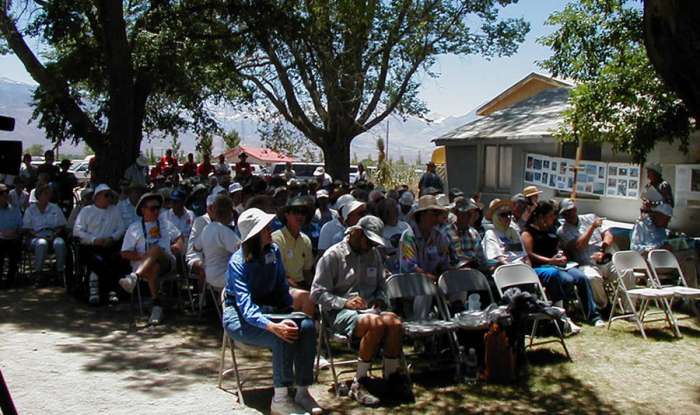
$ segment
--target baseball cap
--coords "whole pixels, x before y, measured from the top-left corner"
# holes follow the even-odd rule
[[[359,220],[356,225],[349,227],[345,232],[346,235],[357,229],[362,230],[363,234],[374,244],[383,247],[387,244],[382,236],[384,224],[377,216],[368,215]]]
[[[316,191],[316,199],[325,198],[329,198],[329,194],[327,190],[323,189]]]
[[[234,182],[229,185],[228,190],[229,193],[232,194],[243,190],[243,186],[238,182]]]
[[[559,213],[560,215],[564,213],[564,212],[572,209],[576,207],[574,201],[570,199],[567,198],[562,200],[559,204]]]
[[[453,204],[455,209],[460,212],[467,212],[471,210],[478,210],[479,206],[475,204],[472,200],[469,200],[462,196],[460,196],[455,198]]]
[[[107,184],[101,183],[103,184],[99,184],[95,189],[94,194],[96,195],[102,192],[106,191],[110,191],[112,190]]]
[[[398,200],[399,204],[406,206],[412,206],[414,202],[414,196],[410,191],[406,191],[401,194],[401,195]]]

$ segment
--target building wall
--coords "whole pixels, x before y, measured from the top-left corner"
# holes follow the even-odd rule
[[[462,188],[469,195],[481,189],[483,171],[484,143],[476,143],[467,145],[446,145],[447,169],[450,185]],[[549,142],[518,144],[513,145],[512,175],[513,179],[510,191],[506,193],[490,192],[482,192],[482,201],[487,205],[494,198],[508,198],[521,191],[524,186],[524,165],[527,153],[535,153],[556,157],[560,157],[560,144]],[[581,213],[593,212],[603,217],[618,221],[633,223],[639,216],[640,200],[603,197],[598,198],[580,194],[577,204]],[[700,164],[700,134],[696,133],[691,138],[691,144],[687,155],[679,151],[677,144],[660,143],[648,156],[648,162],[657,162],[662,165],[664,179],[668,181],[675,190],[675,164]],[[670,227],[674,230],[681,231],[692,236],[700,236],[700,207],[675,208]],[[609,145],[604,145],[602,149],[602,162],[630,162],[629,154],[614,153]],[[561,195],[551,189],[544,189],[540,199],[561,199]],[[641,180],[643,186],[647,181],[645,175]],[[498,140],[491,140],[489,144],[498,144]]]

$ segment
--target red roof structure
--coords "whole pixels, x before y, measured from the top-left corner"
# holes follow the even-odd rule
[[[259,148],[241,145],[233,149],[229,150],[224,153],[225,157],[228,162],[237,162],[239,153],[244,153],[248,155],[248,162],[256,164],[266,164],[290,162],[296,162],[296,159],[284,155],[266,148]]]

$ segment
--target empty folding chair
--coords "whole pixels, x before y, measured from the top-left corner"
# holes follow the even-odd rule
[[[614,320],[632,318],[639,328],[643,338],[646,339],[644,324],[649,303],[653,301],[661,309],[667,322],[677,337],[681,336],[674,317],[668,300],[674,297],[674,292],[652,287],[637,287],[636,282],[641,272],[653,281],[654,277],[648,267],[646,262],[639,252],[633,251],[618,251],[613,256],[613,263],[617,274],[615,290],[611,312],[608,324],[608,330]],[[640,300],[638,310],[633,300]],[[615,315],[618,306],[623,314]]]
[[[511,264],[499,266],[494,273],[494,279],[499,293],[502,297],[504,292],[507,288],[518,286],[529,285],[534,286],[536,293],[543,301],[548,302],[545,292],[537,275],[531,267],[525,264]],[[558,342],[561,344],[568,359],[572,360],[565,342],[564,337],[558,322],[562,320],[544,313],[532,313],[527,317],[533,321],[533,328],[530,337],[528,347],[549,343],[556,340],[552,340],[535,343],[534,341],[537,335],[538,326],[540,321],[553,321],[558,338]]]
[[[475,292],[482,293],[486,293],[489,305],[495,302],[486,278],[480,271],[473,269],[465,269],[461,270],[453,270],[445,272],[439,278],[438,285],[444,297],[449,299],[452,295],[464,293],[468,295]],[[451,315],[449,307],[445,307],[445,313],[449,319],[459,325],[461,329],[473,329],[478,330],[486,328],[487,324],[478,325],[476,326],[470,321]]]
[[[676,297],[687,299],[690,301],[700,299],[700,289],[688,287],[684,274],[677,259],[673,253],[667,250],[659,249],[650,251],[648,255],[648,261],[651,266],[653,274],[653,281],[655,288],[661,288],[672,291]],[[667,271],[674,271],[679,275],[675,285],[662,285],[661,278]],[[696,307],[695,312],[697,313],[700,311]]]
[[[456,323],[450,321],[444,311],[444,304],[441,296],[436,287],[425,275],[418,273],[409,273],[405,274],[394,274],[386,280],[386,291],[390,305],[396,300],[412,300],[416,297],[423,296],[431,296],[437,301],[438,305],[436,309],[437,317],[432,319],[416,321],[406,320],[402,322],[404,336],[415,339],[431,337],[443,334],[447,335],[452,356],[458,376],[460,368],[458,362],[458,346],[452,334],[459,328]],[[406,368],[406,375],[410,376],[403,354],[402,361]]]

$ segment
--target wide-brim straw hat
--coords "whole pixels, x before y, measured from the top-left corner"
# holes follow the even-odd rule
[[[414,218],[415,214],[426,211],[434,210],[442,212],[446,212],[448,209],[444,207],[439,205],[436,197],[432,195],[424,195],[419,198],[416,209],[409,214],[410,218]]]
[[[524,188],[522,192],[523,195],[528,198],[542,193],[543,192],[536,187],[537,186],[532,185]]]
[[[486,213],[485,218],[490,221],[492,221],[493,215],[496,211],[505,206],[511,208],[513,203],[509,200],[500,200],[494,199],[489,206],[489,208]]]

